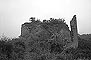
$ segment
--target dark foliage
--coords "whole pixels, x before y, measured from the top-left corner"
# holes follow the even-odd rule
[[[78,59],[79,58],[83,59],[84,58],[91,59],[91,41],[89,40],[82,39],[79,37],[78,36],[79,41],[78,42],[78,48],[73,51],[75,52],[72,53],[74,57],[74,59]]]
[[[18,60],[18,59],[23,59],[24,58],[25,46],[23,42],[17,41],[15,42],[13,40],[15,40],[15,39],[12,39],[12,41],[6,41],[6,40],[2,40],[0,41],[0,60]],[[17,39],[16,39],[17,40]],[[12,41],[13,41],[13,42]]]
[[[9,59],[12,58],[12,54],[11,56],[13,49],[13,48],[12,44],[9,43],[5,41],[0,41],[0,54],[5,56],[7,56],[2,58],[6,59],[5,58]]]
[[[46,56],[41,56],[35,59],[36,60],[47,60]]]
[[[16,41],[13,46],[14,50],[13,51],[13,55],[16,56],[12,59],[24,59],[24,53],[26,49],[25,46],[24,42],[20,41]]]
[[[51,44],[50,53],[57,53],[57,54],[61,53],[63,49],[61,45],[62,44],[53,43]]]

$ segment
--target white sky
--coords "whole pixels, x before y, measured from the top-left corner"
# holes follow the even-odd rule
[[[16,37],[20,35],[21,28],[21,24],[29,20],[30,17],[35,17],[41,19],[48,19],[52,17],[55,18],[63,18],[65,19],[67,24],[69,25],[70,21],[75,13],[77,16],[78,27],[78,31],[80,34],[87,33],[91,33],[91,19],[90,21],[91,17],[90,18],[91,14],[91,0],[0,0],[0,35],[2,35],[4,33],[6,36],[11,37]]]

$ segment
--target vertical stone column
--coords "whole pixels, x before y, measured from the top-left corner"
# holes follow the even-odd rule
[[[71,39],[73,43],[72,44],[74,48],[77,48],[78,46],[78,36],[77,23],[76,16],[75,14],[70,22],[71,32]]]

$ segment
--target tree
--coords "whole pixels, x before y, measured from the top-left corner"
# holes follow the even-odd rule
[[[34,22],[35,22],[35,17],[32,17],[28,20]]]

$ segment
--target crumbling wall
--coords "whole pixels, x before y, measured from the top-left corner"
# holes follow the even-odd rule
[[[22,24],[21,31],[21,36],[25,38],[29,35],[29,30],[27,26],[23,25]]]
[[[76,16],[75,14],[70,22],[71,32],[71,39],[73,42],[73,47],[76,48],[78,47],[78,36],[77,23]]]
[[[71,21],[70,23],[71,27],[71,31],[70,31],[68,26],[65,22],[64,24],[64,21],[57,19],[52,19],[52,21],[50,20],[43,22],[38,22],[34,21],[29,23],[25,23],[22,25],[21,36],[21,37],[26,38],[25,45],[26,43],[26,46],[27,50],[26,48],[27,56],[26,54],[27,58],[25,59],[29,58],[30,54],[31,56],[34,55],[38,54],[40,57],[42,52],[43,55],[52,54],[50,55],[57,53],[57,54],[62,52],[65,48],[66,47],[70,48],[70,46],[75,47],[73,48],[77,47],[78,43],[77,42],[77,28],[76,17],[74,16]],[[45,47],[40,47],[43,45],[44,46]],[[40,45],[38,44],[42,44],[42,45]],[[44,50],[39,50],[42,49]]]

